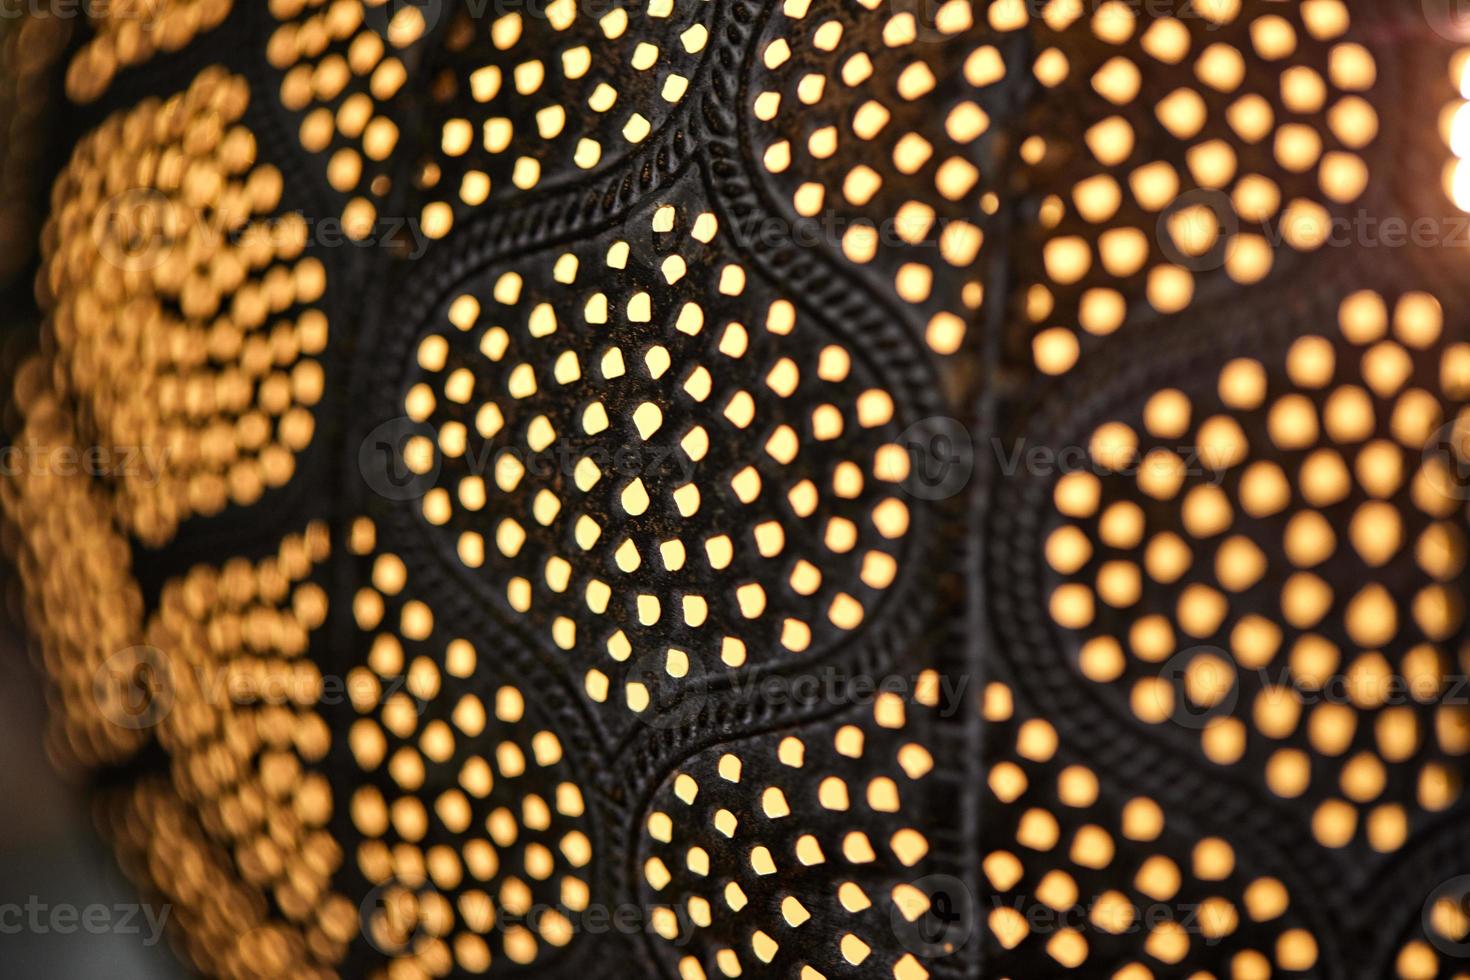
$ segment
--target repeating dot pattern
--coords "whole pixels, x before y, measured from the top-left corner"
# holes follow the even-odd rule
[[[568,0],[552,0],[537,17],[515,10],[476,21],[464,13],[454,19],[430,62],[430,140],[414,178],[422,199],[421,226],[430,239],[446,236],[458,215],[523,192],[535,192],[609,170],[642,148],[658,145],[678,118],[710,47],[715,0],[654,0],[587,5]]]
[[[980,165],[993,117],[1007,87],[1005,62],[979,12],[963,0],[936,5],[931,23],[917,21],[913,11],[875,1],[813,4],[808,0],[788,0],[778,7],[755,48],[754,71],[744,94],[752,151],[774,197],[796,225],[772,222],[756,229],[756,247],[772,249],[820,243],[880,279],[880,289],[921,314],[926,342],[936,353],[953,354],[962,345],[966,324],[983,301],[983,285],[979,262],[989,216],[999,208],[995,176]]]
[[[326,594],[312,575],[327,557],[327,531],[320,524],[283,540],[276,555],[256,563],[238,558],[220,568],[203,565],[164,583],[156,611],[144,622],[143,602],[111,499],[88,476],[62,464],[61,454],[80,443],[38,359],[23,368],[15,395],[26,421],[18,443],[40,454],[36,466],[22,468],[1,489],[26,597],[26,611],[54,688],[51,751],[60,760],[89,765],[124,763],[156,737],[171,761],[167,775],[145,779],[125,794],[104,824],[117,842],[123,867],[178,908],[185,950],[196,966],[220,977],[251,977],[262,963],[271,975],[317,978],[340,956],[357,928],[355,908],[330,889],[342,852],[326,825],[332,814],[332,788],[319,770],[332,736],[314,707],[322,691],[319,670],[306,656],[309,636],[326,618]]]
[[[245,79],[209,68],[183,94],[114,114],[82,142],[56,187],[37,291],[48,312],[46,351],[15,379],[21,438],[43,462],[0,479],[7,537],[56,696],[54,754],[91,765],[136,764],[101,814],[126,869],[176,907],[181,949],[208,975],[335,978],[357,951],[393,980],[492,972],[551,972],[565,962],[605,854],[593,850],[596,792],[527,680],[504,678],[507,654],[446,618],[465,603],[413,592],[408,565],[435,558],[567,664],[581,693],[623,723],[660,707],[654,684],[812,662],[860,644],[916,561],[901,414],[880,362],[765,279],[695,178],[630,208],[623,225],[549,250],[516,252],[460,283],[412,345],[401,410],[422,427],[404,460],[433,486],[413,507],[440,551],[397,555],[358,519],[334,576],[324,524],[287,536],[271,554],[153,576],[145,594],[133,571],[193,518],[253,504],[294,477],[324,391],[326,269],[306,252],[305,221],[280,213],[282,176],[258,162]],[[722,48],[717,0],[569,3],[471,20],[452,3],[442,24],[395,0],[268,0],[264,59],[299,149],[318,157],[349,235],[365,238],[395,198],[435,240],[487,211],[560,190],[590,213],[689,148],[702,84],[738,90],[741,147],[780,213],[835,221],[829,252],[942,355],[959,353],[982,306],[986,235],[1000,224],[1029,366],[1058,376],[1126,322],[1200,305],[1208,286],[1249,286],[1320,247],[1328,216],[1365,199],[1378,129],[1376,67],[1340,0],[1198,0],[1177,19],[1118,2],[944,2],[922,12],[864,0],[771,2],[750,51],[704,66]],[[1362,293],[1283,356],[1228,363],[1203,391],[1162,390],[1092,435],[1091,474],[1063,478],[1045,551],[1052,622],[1075,649],[1077,670],[1143,726],[1203,713],[1189,751],[1308,809],[1322,846],[1405,853],[1409,835],[1458,802],[1468,719],[1443,698],[1464,647],[1463,471],[1470,347],[1445,340],[1438,302],[1425,293]],[[870,711],[723,741],[681,761],[635,826],[634,884],[651,903],[652,946],[671,976],[922,977],[951,971],[895,941],[930,904],[919,884],[951,842],[930,830],[952,773],[934,766],[932,673],[912,701],[883,695]],[[1297,896],[1245,858],[1248,842],[1213,835],[1145,797],[1120,795],[998,682],[987,689],[982,888],[987,972],[1077,971],[1121,978],[1311,976],[1324,969]],[[66,72],[65,93],[79,105],[102,98],[123,71],[180,51],[232,15],[232,0],[140,0],[93,19]],[[128,729],[98,718],[96,680],[110,654],[142,642],[168,652],[173,707],[155,730]],[[360,582],[340,616],[356,643],[342,713],[326,712],[319,663],[328,580]],[[1470,935],[1461,907],[1438,908],[1393,960],[1399,977],[1449,975],[1440,947]],[[101,481],[68,472],[60,452],[97,445],[151,449],[163,470]],[[1199,201],[1225,202],[1241,229],[1223,243]],[[1045,933],[1022,914],[1039,903],[1078,925]],[[1119,915],[1161,902],[1174,912],[1144,929]],[[1350,703],[1308,707],[1309,696],[1339,680]],[[342,879],[374,889],[376,906],[333,894]],[[351,763],[344,784],[323,774],[329,752]],[[1386,682],[1408,688],[1410,704],[1383,703]]]
[[[1034,18],[1018,15],[1013,27],[1032,31],[1036,52],[1029,69],[1044,93],[1015,142],[1031,208],[1020,246],[1015,312],[1028,326],[1029,359],[1042,374],[1063,374],[1077,363],[1083,349],[1133,318],[1184,311],[1219,273],[1236,285],[1256,284],[1269,274],[1281,251],[1315,252],[1330,239],[1333,215],[1362,198],[1369,184],[1368,158],[1380,125],[1371,102],[1378,68],[1365,46],[1346,38],[1352,21],[1343,0],[1226,0],[1195,3],[1177,16],[1141,14],[1134,3],[1050,0]]]
[[[140,642],[144,616],[143,595],[133,574],[130,543],[117,526],[115,500],[74,468],[60,465],[67,451],[81,444],[74,415],[55,391],[49,361],[39,356],[29,359],[16,374],[12,401],[24,420],[13,446],[37,462],[7,474],[0,488],[8,538],[6,552],[24,587],[26,624],[43,657],[55,694],[49,719],[51,752],[59,759],[90,766],[128,759],[150,740],[149,730],[112,724],[99,709],[93,681],[116,653]]]
[[[105,93],[119,71],[145,63],[154,57],[179,52],[198,35],[217,28],[231,12],[234,0],[111,0],[107,3],[86,5],[94,33],[72,56],[66,72],[65,87],[67,96],[75,102],[85,104],[95,101]]]
[[[182,945],[196,967],[218,976],[326,977],[357,931],[356,908],[332,889],[342,851],[329,830],[334,795],[321,767],[332,737],[317,709],[323,681],[307,647],[327,616],[326,592],[314,578],[329,555],[327,529],[319,523],[284,538],[271,557],[197,566],[179,577],[164,576],[147,604],[134,572],[134,551],[172,541],[180,521],[258,499],[266,487],[286,483],[314,428],[309,407],[321,397],[324,378],[313,356],[326,346],[326,319],[313,305],[325,290],[325,270],[316,259],[303,259],[304,221],[271,221],[283,192],[279,172],[256,164],[255,136],[241,122],[250,97],[244,79],[211,67],[178,94],[114,113],[82,139],[54,186],[36,293],[46,314],[43,349],[18,372],[12,394],[29,462],[8,471],[3,488],[10,555],[19,567],[26,612],[55,692],[50,748],[58,760],[92,766],[131,766],[143,776],[120,798],[111,827],[132,873],[180,908],[191,929]]]
[[[910,700],[892,691],[878,694],[871,707],[847,712],[844,724],[833,721],[721,745],[684,761],[656,793],[643,822],[643,849],[639,859],[645,905],[651,909],[651,929],[668,944],[665,953],[681,980],[747,976],[792,976],[808,980],[852,976],[923,980],[931,974],[921,958],[899,942],[895,921],[915,922],[929,910],[931,897],[922,887],[929,865],[929,838],[909,818],[924,797],[935,759],[913,736],[921,716],[939,705],[938,677],[931,670],[920,674]]]
[[[1193,833],[1147,796],[1123,796],[1104,785],[1094,770],[1078,762],[1048,720],[1029,715],[1004,683],[994,682],[985,690],[984,709],[988,725],[987,821],[982,869],[992,900],[981,906],[990,965],[1001,975],[1021,976],[1038,969],[1130,980],[1180,976],[1242,979],[1315,976],[1319,953],[1315,936],[1297,923],[1291,892],[1280,879],[1247,867],[1228,838]]]
[[[596,9],[561,0],[534,17],[515,10],[479,20],[457,11],[419,69],[428,79],[430,147],[414,170],[417,226],[429,240],[447,236],[456,219],[492,199],[546,187],[607,169],[644,145],[653,143],[680,110],[710,43],[710,0],[653,0],[645,5],[611,4]],[[395,101],[407,79],[406,52],[423,40],[430,26],[418,8],[348,0],[272,0],[271,11],[282,23],[269,40],[268,61],[283,71],[281,105],[298,115],[302,148],[326,157],[328,184],[348,198],[343,209],[344,230],[352,237],[367,237],[392,186],[388,164],[402,136]]]
[[[169,754],[170,791],[187,807],[203,838],[226,854],[240,885],[224,894],[244,894],[243,908],[220,920],[215,896],[192,895],[188,902],[201,925],[193,941],[219,947],[207,954],[224,976],[244,974],[255,955],[282,966],[285,975],[316,976],[321,966],[339,961],[358,930],[356,906],[333,890],[333,879],[343,863],[343,848],[330,829],[335,791],[323,769],[333,735],[317,707],[323,696],[322,671],[307,654],[311,636],[326,622],[328,601],[320,570],[330,555],[327,525],[316,523],[283,539],[275,554],[257,562],[235,557],[221,566],[199,565],[165,584],[145,634],[147,644],[161,654],[165,690],[173,703],[165,706],[158,727],[159,742]],[[265,899],[276,914],[256,936],[239,927]],[[164,872],[165,887],[184,888],[201,884],[188,867],[176,879]]]
[[[1334,849],[1357,841],[1386,854],[1403,846],[1420,811],[1441,812],[1459,798],[1470,720],[1454,686],[1464,638],[1465,556],[1464,430],[1470,423],[1470,345],[1445,339],[1441,304],[1426,292],[1385,296],[1365,289],[1342,300],[1336,325],[1299,336],[1280,360],[1239,358],[1220,368],[1213,391],[1157,390],[1137,412],[1100,425],[1090,436],[1091,469],[1062,476],[1055,488],[1056,521],[1046,540],[1051,619],[1075,638],[1077,670],[1115,693],[1139,721],[1153,726],[1181,720],[1205,757],[1220,767],[1265,765],[1249,777],[1277,799],[1301,800],[1317,841]]]
[[[321,913],[321,925],[305,930],[273,916],[258,887],[246,881],[229,853],[201,824],[197,810],[181,798],[166,778],[147,775],[126,788],[102,793],[96,808],[98,826],[113,844],[120,867],[156,903],[166,903],[170,910],[168,934],[181,955],[206,975],[242,980],[266,976],[306,980],[330,980],[338,975],[329,957],[338,940],[328,937],[348,935],[357,929],[357,909],[340,898]],[[340,858],[340,848],[318,832],[310,845],[292,859],[300,866],[328,868]]]
[[[629,221],[628,238],[580,245],[488,274],[456,291],[418,346],[402,409],[426,429],[403,444],[405,465],[435,481],[417,505],[450,560],[580,671],[587,698],[626,711],[657,711],[658,693],[754,664],[799,662],[859,633],[899,574],[912,514],[897,484],[907,474],[908,454],[893,441],[903,424],[873,368],[785,298],[770,289],[721,246],[716,217],[679,201],[649,206]]]
[[[366,580],[353,599],[353,618],[367,640],[365,661],[349,671],[347,685],[356,717],[347,738],[360,775],[350,796],[351,820],[360,840],[350,858],[384,899],[362,922],[369,943],[389,958],[389,977],[462,975],[532,965],[543,968],[574,938],[581,915],[589,908],[594,860],[586,795],[555,729],[544,722],[533,693],[512,683],[492,683],[498,651],[456,635],[451,624],[435,616],[433,603],[415,591],[402,558],[380,547],[374,522],[360,517],[350,531],[350,550],[361,558]]]
[[[326,291],[326,271],[319,259],[303,256],[308,234],[304,218],[292,211],[276,219],[283,179],[273,166],[255,164],[256,138],[240,121],[250,98],[246,80],[213,67],[200,73],[186,90],[166,99],[151,98],[115,114],[82,139],[53,188],[53,209],[43,240],[44,265],[38,287],[66,390],[76,398],[80,443],[137,458],[115,483],[119,518],[125,528],[150,546],[165,543],[188,516],[217,514],[229,504],[248,505],[289,480],[316,427],[312,409],[324,394],[325,374],[316,357],[327,345],[327,319],[315,305]]]
[[[388,0],[269,0],[269,13],[280,23],[268,37],[265,61],[282,74],[277,99],[294,123],[300,147],[308,153],[325,157],[325,178],[332,189],[344,198],[340,215],[344,233],[355,240],[370,237],[378,225],[378,208],[392,190],[392,163],[400,142],[402,120],[392,109],[410,74],[405,61],[428,27],[418,4],[389,5]],[[366,17],[370,11],[387,24],[380,28]]]

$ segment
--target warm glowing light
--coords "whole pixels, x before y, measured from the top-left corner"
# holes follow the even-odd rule
[[[1457,159],[1450,164],[1447,173],[1446,190],[1454,204],[1463,211],[1470,212],[1470,168],[1466,161],[1470,156],[1470,102],[1464,102],[1457,107],[1450,118],[1447,140],[1450,148]],[[1458,89],[1465,98],[1470,99],[1470,48],[1459,50],[1451,63],[1451,77],[1458,77]]]
[[[1470,156],[1470,102],[1465,102],[1455,112],[1451,126],[1450,146],[1455,155],[1462,158]]]
[[[1470,165],[1463,159],[1455,162],[1451,182],[1451,196],[1456,206],[1465,211],[1470,212]]]

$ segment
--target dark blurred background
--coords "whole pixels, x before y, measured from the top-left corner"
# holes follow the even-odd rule
[[[167,937],[150,946],[153,929],[135,893],[95,831],[82,786],[69,784],[48,764],[43,747],[45,706],[40,679],[13,632],[0,632],[0,977],[34,980],[172,980],[186,976],[168,948]],[[77,925],[70,934],[32,928],[30,909],[40,909],[41,922],[65,906],[76,909]],[[85,909],[93,905],[106,906],[108,927],[92,932],[81,924]],[[155,920],[162,918],[162,907],[151,908]],[[102,921],[104,913],[93,911],[94,922]],[[129,917],[128,926],[116,927]]]

